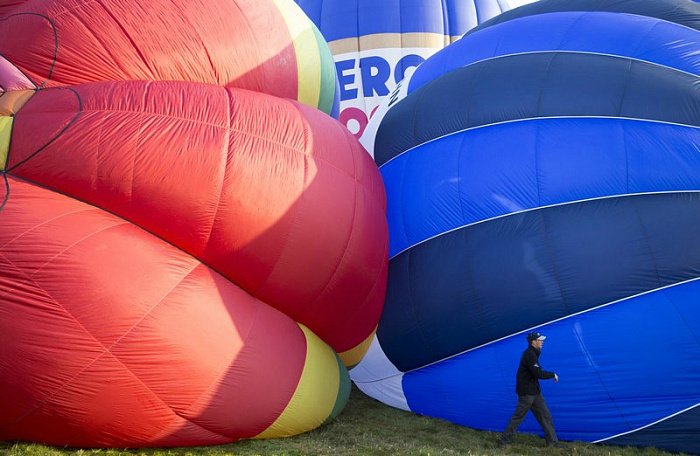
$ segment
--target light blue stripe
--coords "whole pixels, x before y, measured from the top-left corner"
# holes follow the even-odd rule
[[[387,212],[390,234],[390,258],[414,245],[454,229],[496,217],[538,207],[614,195],[655,192],[700,190],[700,155],[695,144],[700,144],[700,129],[691,127],[640,120],[608,118],[551,118],[507,123],[455,133],[417,147],[385,164],[381,170],[387,194]]]
[[[408,94],[430,81],[455,69],[496,57],[516,54],[555,51],[583,52],[628,57],[672,68],[700,76],[700,59],[696,58],[700,50],[700,32],[680,25],[648,17],[617,13],[597,12],[561,12],[544,14],[517,19],[493,26],[465,37],[434,55],[416,70],[408,88]]]

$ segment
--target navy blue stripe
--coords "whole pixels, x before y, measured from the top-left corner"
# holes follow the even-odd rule
[[[389,359],[402,371],[414,369],[527,328],[577,312],[653,289],[700,276],[700,237],[696,234],[700,221],[700,193],[671,193],[618,197],[539,209],[485,222],[448,233],[421,244],[390,260],[386,303],[378,329],[378,338]]]
[[[656,120],[691,125],[700,125],[700,87],[695,76],[652,64],[623,57],[561,52],[547,52],[536,54],[515,55],[481,62],[455,70],[419,88],[388,111],[378,130],[375,146],[375,159],[380,166],[395,156],[417,145],[459,130],[500,122],[526,118],[561,116],[601,116]]]
[[[415,70],[408,86],[408,93],[449,71],[483,60],[506,55],[530,52],[565,51],[574,51],[630,57],[674,68],[694,74],[700,74],[700,32],[679,25],[648,17],[602,12],[562,12],[533,16],[500,24],[464,38],[435,54]]]
[[[390,258],[410,247],[445,232],[488,219],[538,207],[601,197],[635,193],[700,190],[700,156],[696,145],[700,143],[700,128],[644,121],[609,118],[552,118],[506,123],[459,132],[416,147],[382,166],[381,173],[387,195],[387,216],[389,228]]]
[[[504,22],[523,17],[546,13],[568,11],[599,11],[631,14],[652,17],[679,24],[693,29],[700,30],[700,5],[690,0],[626,0],[622,1],[598,0],[541,0],[504,13],[490,20],[471,30],[468,34],[475,33],[485,28]]]
[[[596,441],[629,432],[636,432],[612,441],[619,444],[652,445],[671,450],[700,451],[700,423],[697,412],[690,412],[646,429],[642,428],[700,403],[698,384],[700,376],[700,308],[697,304],[700,291],[700,280],[696,279],[579,314],[536,328],[547,336],[540,360],[543,369],[556,372],[561,382],[542,381],[541,386],[554,419],[559,437],[565,440]],[[405,374],[402,383],[408,405],[414,412],[446,419],[474,428],[502,431],[515,406],[515,374],[520,356],[526,345],[525,336],[521,333]],[[519,431],[541,434],[541,428],[530,414]]]
[[[682,452],[692,454],[700,454],[700,405],[694,408],[654,425],[620,437],[608,440],[602,443],[625,446],[629,445],[638,446],[652,446],[675,452]]]

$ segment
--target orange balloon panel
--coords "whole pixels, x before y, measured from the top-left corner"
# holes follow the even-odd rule
[[[21,439],[76,446],[129,446],[221,443],[258,435],[270,427],[287,408],[309,365],[323,361],[310,356],[304,331],[288,317],[252,297],[196,259],[122,219],[58,193],[9,177],[10,195],[2,211],[3,228],[0,232],[0,401],[0,439]],[[327,414],[305,424],[310,429],[323,422]]]
[[[280,310],[311,329],[338,352],[350,350],[368,338],[379,320],[386,284],[387,232],[384,215],[385,198],[379,174],[370,157],[338,122],[320,112],[291,101],[252,92],[200,84],[131,82],[127,83],[99,83],[38,91],[15,117],[8,169],[12,174],[68,194],[127,219],[200,259],[254,296]]]

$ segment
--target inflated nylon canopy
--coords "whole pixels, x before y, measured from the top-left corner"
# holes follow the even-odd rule
[[[425,62],[395,93],[375,120],[376,138],[362,138],[372,148],[387,189],[390,248],[389,283],[384,313],[368,356],[350,374],[361,390],[391,405],[477,428],[502,432],[515,406],[515,374],[527,331],[536,330],[548,336],[541,360],[544,369],[557,372],[563,381],[542,384],[560,439],[658,447],[696,454],[700,422],[700,335],[698,307],[700,260],[694,229],[700,218],[698,56],[700,33],[687,26],[700,17],[700,6],[684,0],[669,2],[612,1],[619,9],[597,8],[602,2],[545,0],[519,9],[471,33]],[[527,432],[541,432],[531,416],[520,428]],[[683,19],[671,23],[672,11],[683,11]]]

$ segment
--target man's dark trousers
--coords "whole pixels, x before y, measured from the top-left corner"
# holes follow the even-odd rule
[[[558,441],[553,423],[552,416],[542,395],[519,395],[516,409],[509,422],[502,436],[502,440],[506,442],[511,440],[516,430],[522,422],[527,414],[528,410],[532,410],[535,417],[544,431],[546,444],[549,444]]]

